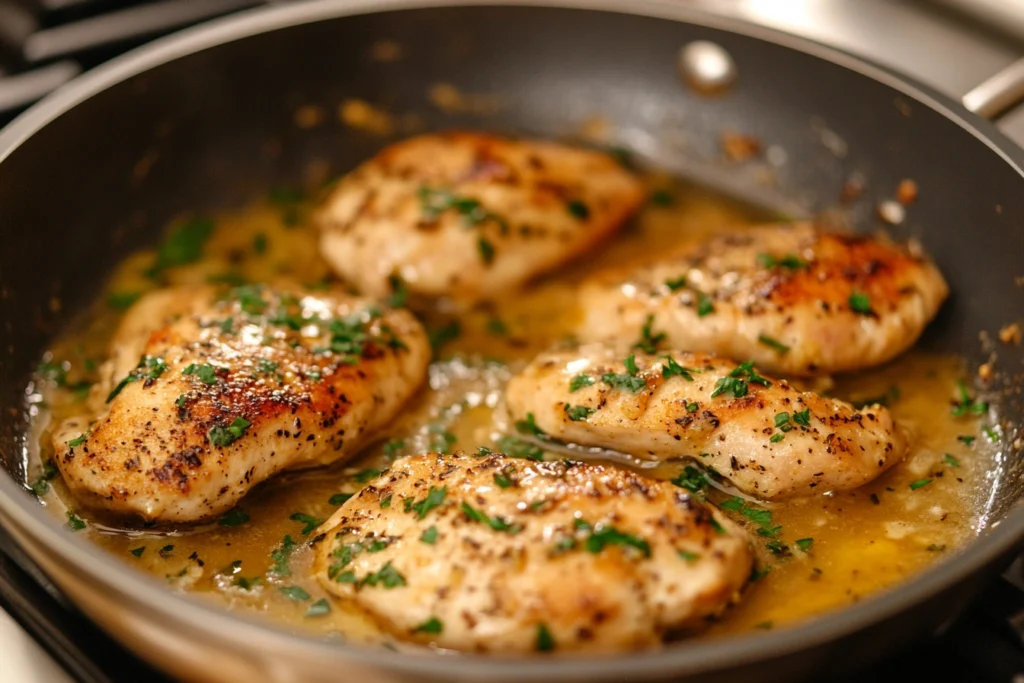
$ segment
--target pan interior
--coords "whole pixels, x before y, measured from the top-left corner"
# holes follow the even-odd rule
[[[363,16],[291,28],[199,53],[134,78],[83,103],[15,150],[0,166],[0,225],[11,242],[0,258],[5,297],[0,298],[0,314],[8,323],[3,332],[2,402],[22,418],[5,422],[0,440],[7,468],[17,480],[26,481],[32,446],[24,386],[43,349],[101,289],[106,277],[125,255],[154,240],[162,226],[182,213],[245,205],[276,186],[300,184],[312,160],[324,160],[333,172],[345,172],[388,140],[336,122],[342,102],[357,100],[414,117],[426,129],[464,127],[557,137],[577,136],[598,116],[609,124],[609,144],[634,149],[656,166],[682,170],[709,183],[721,177],[722,132],[740,132],[762,142],[765,160],[739,168],[744,185],[787,212],[816,213],[834,206],[852,177],[866,178],[864,192],[844,209],[851,222],[866,231],[876,227],[874,212],[903,178],[914,178],[922,192],[902,225],[888,228],[896,237],[919,237],[947,275],[955,294],[923,342],[925,350],[958,354],[971,368],[997,354],[996,395],[1015,384],[1020,351],[992,342],[999,328],[1021,316],[1013,251],[1005,246],[1024,216],[1024,197],[1017,172],[951,121],[866,78],[854,78],[830,65],[751,39],[709,29],[636,17],[546,9],[542,22],[527,8],[463,8],[422,10]],[[712,99],[681,86],[675,69],[677,48],[695,38],[713,39],[728,48],[739,64],[741,79],[728,93]],[[1008,451],[994,454],[982,525],[1003,516],[1019,494],[1018,459]],[[501,105],[487,111],[437,106],[438,85],[495,98]],[[298,110],[319,106],[329,123],[309,128],[294,125]],[[1016,423],[1022,409],[1013,394],[1000,399],[1001,415]],[[401,60],[380,59],[390,44],[400,46]]]

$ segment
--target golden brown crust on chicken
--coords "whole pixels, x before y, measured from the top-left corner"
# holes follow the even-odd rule
[[[620,355],[604,346],[593,344],[578,349],[542,354],[509,382],[505,398],[511,419],[531,418],[549,437],[567,443],[610,449],[644,460],[662,461],[684,457],[716,471],[743,492],[767,499],[856,488],[873,479],[903,458],[908,448],[907,436],[884,407],[876,405],[859,410],[844,401],[794,389],[787,382],[761,376],[754,367],[703,354],[679,352],[634,355],[637,373],[630,373]]]
[[[229,510],[252,487],[282,470],[323,464],[350,457],[395,415],[424,380],[430,353],[423,329],[411,314],[402,310],[382,310],[367,301],[345,295],[256,285],[227,291],[206,287],[179,287],[142,298],[128,313],[114,341],[111,366],[116,380],[99,402],[107,406],[92,426],[86,416],[67,419],[54,433],[57,464],[70,489],[88,503],[117,512],[165,522],[198,521]]]
[[[325,523],[315,566],[317,578],[334,597],[363,610],[397,638],[460,650],[515,653],[543,650],[604,652],[656,645],[667,631],[699,625],[705,618],[720,612],[736,595],[750,574],[753,558],[748,536],[740,527],[684,490],[619,468],[584,463],[520,461],[501,454],[479,456],[428,454],[403,458],[344,505]]]
[[[443,296],[465,301],[485,299],[514,288],[580,254],[615,231],[637,208],[645,195],[639,181],[607,155],[549,142],[509,139],[483,133],[459,132],[423,135],[392,145],[344,177],[328,198],[319,214],[322,253],[337,273],[369,295],[381,296],[389,292],[389,278],[395,274],[403,279],[412,293],[430,298]]]
[[[910,347],[937,312],[949,289],[935,265],[898,244],[871,238],[824,232],[809,224],[764,226],[718,236],[692,249],[629,271],[601,274],[583,288],[580,304],[585,316],[579,335],[585,341],[612,341],[628,344],[636,341],[648,316],[652,316],[652,329],[664,334],[667,346],[753,361],[768,371],[799,375],[850,371],[883,363]]]

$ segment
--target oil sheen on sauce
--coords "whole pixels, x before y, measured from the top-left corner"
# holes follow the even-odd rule
[[[232,611],[261,615],[294,629],[351,641],[390,645],[367,618],[330,601],[310,576],[311,553],[305,546],[318,522],[327,518],[347,493],[352,493],[397,456],[429,450],[473,450],[480,445],[492,447],[502,425],[497,409],[506,378],[538,351],[568,336],[578,316],[573,294],[580,279],[603,267],[619,266],[707,236],[724,227],[736,228],[767,219],[757,211],[663,176],[651,175],[652,202],[617,238],[557,274],[495,304],[455,316],[437,309],[420,311],[425,322],[438,338],[454,337],[440,346],[426,387],[385,434],[357,460],[324,469],[287,474],[258,487],[240,503],[239,512],[201,526],[178,528],[132,526],[78,506],[57,478],[40,485],[43,464],[53,453],[47,429],[75,411],[95,367],[103,360],[112,329],[132,296],[159,286],[143,273],[153,260],[152,251],[126,258],[110,281],[107,294],[53,348],[34,387],[30,387],[38,460],[29,465],[43,504],[63,519],[70,511],[86,525],[77,531],[135,567],[164,579],[171,590],[193,592]],[[771,505],[771,534],[789,550],[773,554],[767,537],[738,511],[730,513],[752,531],[759,553],[758,571],[739,604],[730,609],[698,638],[780,626],[857,602],[904,579],[954,551],[978,530],[985,470],[992,456],[980,417],[952,417],[950,407],[964,369],[956,358],[912,351],[884,367],[852,376],[837,377],[825,387],[831,394],[858,402],[884,397],[898,419],[914,433],[914,445],[907,459],[876,481],[856,491]],[[167,271],[166,284],[212,281],[253,283],[282,275],[316,287],[329,282],[329,270],[317,253],[315,231],[309,220],[310,204],[295,192],[279,191],[245,210],[209,217],[213,226],[196,261]],[[686,460],[644,471],[659,479],[678,476]],[[720,503],[729,496],[712,489],[709,499]]]

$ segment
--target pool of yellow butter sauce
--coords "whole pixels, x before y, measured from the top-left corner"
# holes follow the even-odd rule
[[[460,315],[461,334],[440,349],[427,386],[390,429],[357,460],[321,470],[287,474],[258,487],[239,503],[250,519],[235,527],[212,522],[199,527],[164,529],[130,526],[79,506],[56,478],[40,500],[63,519],[69,507],[87,524],[79,532],[131,565],[165,579],[170,590],[191,591],[233,611],[260,614],[295,629],[360,642],[394,645],[367,618],[331,601],[327,614],[321,602],[326,596],[311,576],[311,552],[303,547],[312,526],[292,518],[297,513],[322,521],[333,512],[332,495],[353,492],[391,457],[435,448],[454,438],[450,448],[473,450],[479,445],[493,446],[497,433],[493,414],[507,376],[539,350],[569,335],[578,315],[573,298],[576,282],[598,269],[645,259],[727,227],[737,228],[767,219],[764,214],[706,190],[652,174],[648,179],[656,198],[620,235],[568,268],[493,306]],[[985,470],[992,457],[978,418],[953,418],[950,409],[957,381],[965,371],[958,359],[912,351],[885,367],[835,380],[831,394],[857,401],[887,395],[896,417],[914,433],[913,449],[905,461],[872,483],[856,491],[776,504],[770,509],[780,538],[792,552],[779,558],[765,548],[765,538],[755,535],[760,569],[740,601],[697,638],[781,626],[856,602],[904,579],[953,552],[978,530]],[[247,209],[210,217],[216,225],[197,262],[167,271],[168,283],[234,280],[258,281],[281,275],[321,287],[330,273],[317,252],[309,204],[281,192]],[[104,358],[108,338],[120,314],[105,296],[53,347],[49,361],[70,363],[67,384],[74,385]],[[48,431],[59,420],[82,411],[81,396],[41,378],[37,382],[34,430],[40,449],[30,480],[52,454]],[[112,277],[107,292],[116,296],[147,291],[157,286],[143,273],[153,261],[152,251],[128,258]],[[428,328],[440,329],[454,321],[435,310],[423,313]],[[282,564],[273,558],[287,535],[298,546]],[[681,462],[647,471],[651,476],[671,478],[680,472]],[[957,439],[960,435],[977,437],[969,444]],[[712,490],[712,501],[726,497]],[[912,490],[911,483],[931,482]]]

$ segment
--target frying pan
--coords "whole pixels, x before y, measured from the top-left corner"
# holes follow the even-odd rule
[[[884,69],[805,40],[699,12],[679,2],[572,0],[479,4],[438,0],[340,0],[262,9],[159,41],[90,73],[29,110],[0,134],[0,409],[0,443],[5,471],[0,477],[0,522],[34,560],[92,619],[147,659],[188,680],[273,681],[459,681],[786,680],[847,671],[944,628],[1019,549],[1024,531],[1022,453],[1016,430],[1023,417],[1020,349],[991,342],[998,328],[1024,316],[1024,293],[1013,279],[1024,272],[1024,154],[990,125],[939,94]],[[397,112],[415,112],[428,128],[479,128],[560,138],[595,114],[611,122],[616,141],[656,164],[752,190],[795,213],[817,213],[834,205],[851,174],[866,178],[865,192],[847,208],[851,220],[865,231],[876,227],[874,208],[906,177],[918,182],[920,196],[893,234],[921,239],[951,282],[954,294],[921,343],[928,348],[957,352],[974,365],[995,356],[998,375],[991,386],[1003,418],[1000,454],[988,476],[981,535],[971,544],[916,578],[846,609],[778,631],[672,645],[660,651],[590,659],[567,657],[511,659],[390,652],[307,638],[180,596],[67,531],[38,505],[23,485],[26,463],[35,446],[26,431],[24,384],[44,348],[73,312],[96,295],[105,275],[125,254],[154,240],[160,227],[179,212],[244,203],[276,184],[296,181],[310,160],[325,160],[344,172],[386,142],[334,124],[303,130],[291,124],[294,110],[309,103],[333,109],[346,97],[358,97]],[[732,55],[739,77],[729,90],[710,98],[684,86],[677,74],[678,51],[695,40],[713,41]],[[441,81],[467,92],[497,94],[503,103],[494,115],[444,114],[427,104],[426,88]],[[769,151],[770,168],[722,168],[718,141],[724,129],[755,136]],[[406,58],[396,63],[369,60],[367,54],[379,39],[399,42]]]

